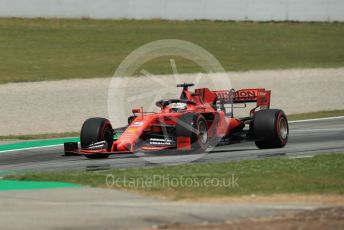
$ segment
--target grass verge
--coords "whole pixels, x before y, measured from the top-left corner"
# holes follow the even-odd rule
[[[59,133],[41,134],[37,134],[29,135],[31,134],[23,135],[16,135],[0,136],[0,140],[31,140],[50,139],[56,138],[73,137],[77,137],[79,136],[79,132],[66,132],[64,133]]]
[[[161,39],[178,39],[190,41],[203,47],[215,56],[222,64],[227,71],[235,71],[261,69],[277,69],[315,67],[339,67],[344,66],[344,23],[265,23],[243,22],[208,21],[120,20],[77,20],[55,19],[0,19],[0,83],[50,80],[112,76],[119,63],[131,52],[146,43]],[[143,67],[141,67],[154,74],[163,74],[172,73],[169,57],[153,60]],[[203,71],[200,67],[185,59],[175,58],[179,72],[184,73],[198,72]]]
[[[306,113],[296,114],[288,115],[288,119],[289,121],[302,120],[310,119],[323,118],[340,116],[344,116],[344,110],[333,110],[331,111],[325,111]]]
[[[313,194],[344,194],[344,154],[326,154],[308,158],[298,159],[276,158],[257,160],[249,160],[234,162],[180,165],[176,166],[162,166],[150,168],[141,168],[119,169],[101,172],[74,172],[52,173],[37,173],[22,175],[8,176],[8,179],[42,181],[55,181],[68,182],[99,187],[110,187],[142,192],[147,194],[162,196],[178,200],[179,199],[213,197],[235,196],[252,195],[250,194],[263,195],[292,193]]]

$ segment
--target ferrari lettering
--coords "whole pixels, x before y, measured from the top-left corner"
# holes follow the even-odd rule
[[[235,97],[238,98],[256,98],[256,92],[254,91],[236,91],[235,93]]]

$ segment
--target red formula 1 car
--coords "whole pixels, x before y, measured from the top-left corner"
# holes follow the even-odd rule
[[[102,118],[90,118],[85,121],[82,127],[80,137],[81,148],[79,151],[77,143],[65,143],[65,154],[79,153],[91,159],[100,158],[105,158],[112,154],[164,150],[173,150],[178,153],[186,153],[191,152],[195,153],[204,152],[208,148],[212,146],[233,144],[248,140],[253,140],[259,149],[280,148],[285,146],[288,140],[289,132],[287,117],[282,110],[270,109],[270,99],[271,91],[262,88],[252,89],[211,91],[207,88],[199,88],[189,92],[188,88],[194,85],[185,83],[176,86],[183,88],[179,99],[166,99],[155,102],[160,109],[158,113],[144,112],[142,108],[132,110],[133,116],[128,117],[128,125],[121,128],[113,129],[109,120]],[[243,104],[250,103],[257,103],[251,111],[248,117],[234,118],[233,113],[234,106],[239,103]]]

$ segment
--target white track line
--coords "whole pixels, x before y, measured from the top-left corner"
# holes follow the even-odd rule
[[[290,130],[291,133],[304,132],[337,132],[344,131],[344,128],[333,128],[331,129],[327,128],[327,129],[325,128],[323,129],[302,129]]]
[[[37,149],[50,147],[54,147],[62,145],[65,145],[63,144],[56,144],[54,145],[41,146],[35,147],[23,148],[8,150],[0,150],[0,154],[2,152],[8,152],[19,151],[26,150]]]
[[[287,158],[292,159],[299,159],[308,158],[312,158],[315,156],[313,155],[306,155],[304,156],[291,156]]]
[[[309,119],[303,120],[289,121],[289,123],[298,123],[307,122],[316,121],[329,120],[344,119],[344,116],[338,116],[336,117],[329,117],[323,118]]]

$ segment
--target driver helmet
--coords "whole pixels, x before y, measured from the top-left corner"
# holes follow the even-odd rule
[[[174,103],[171,103],[170,105],[170,109],[171,107],[172,111],[176,112],[183,111],[187,109],[187,107],[186,103],[178,102]]]

